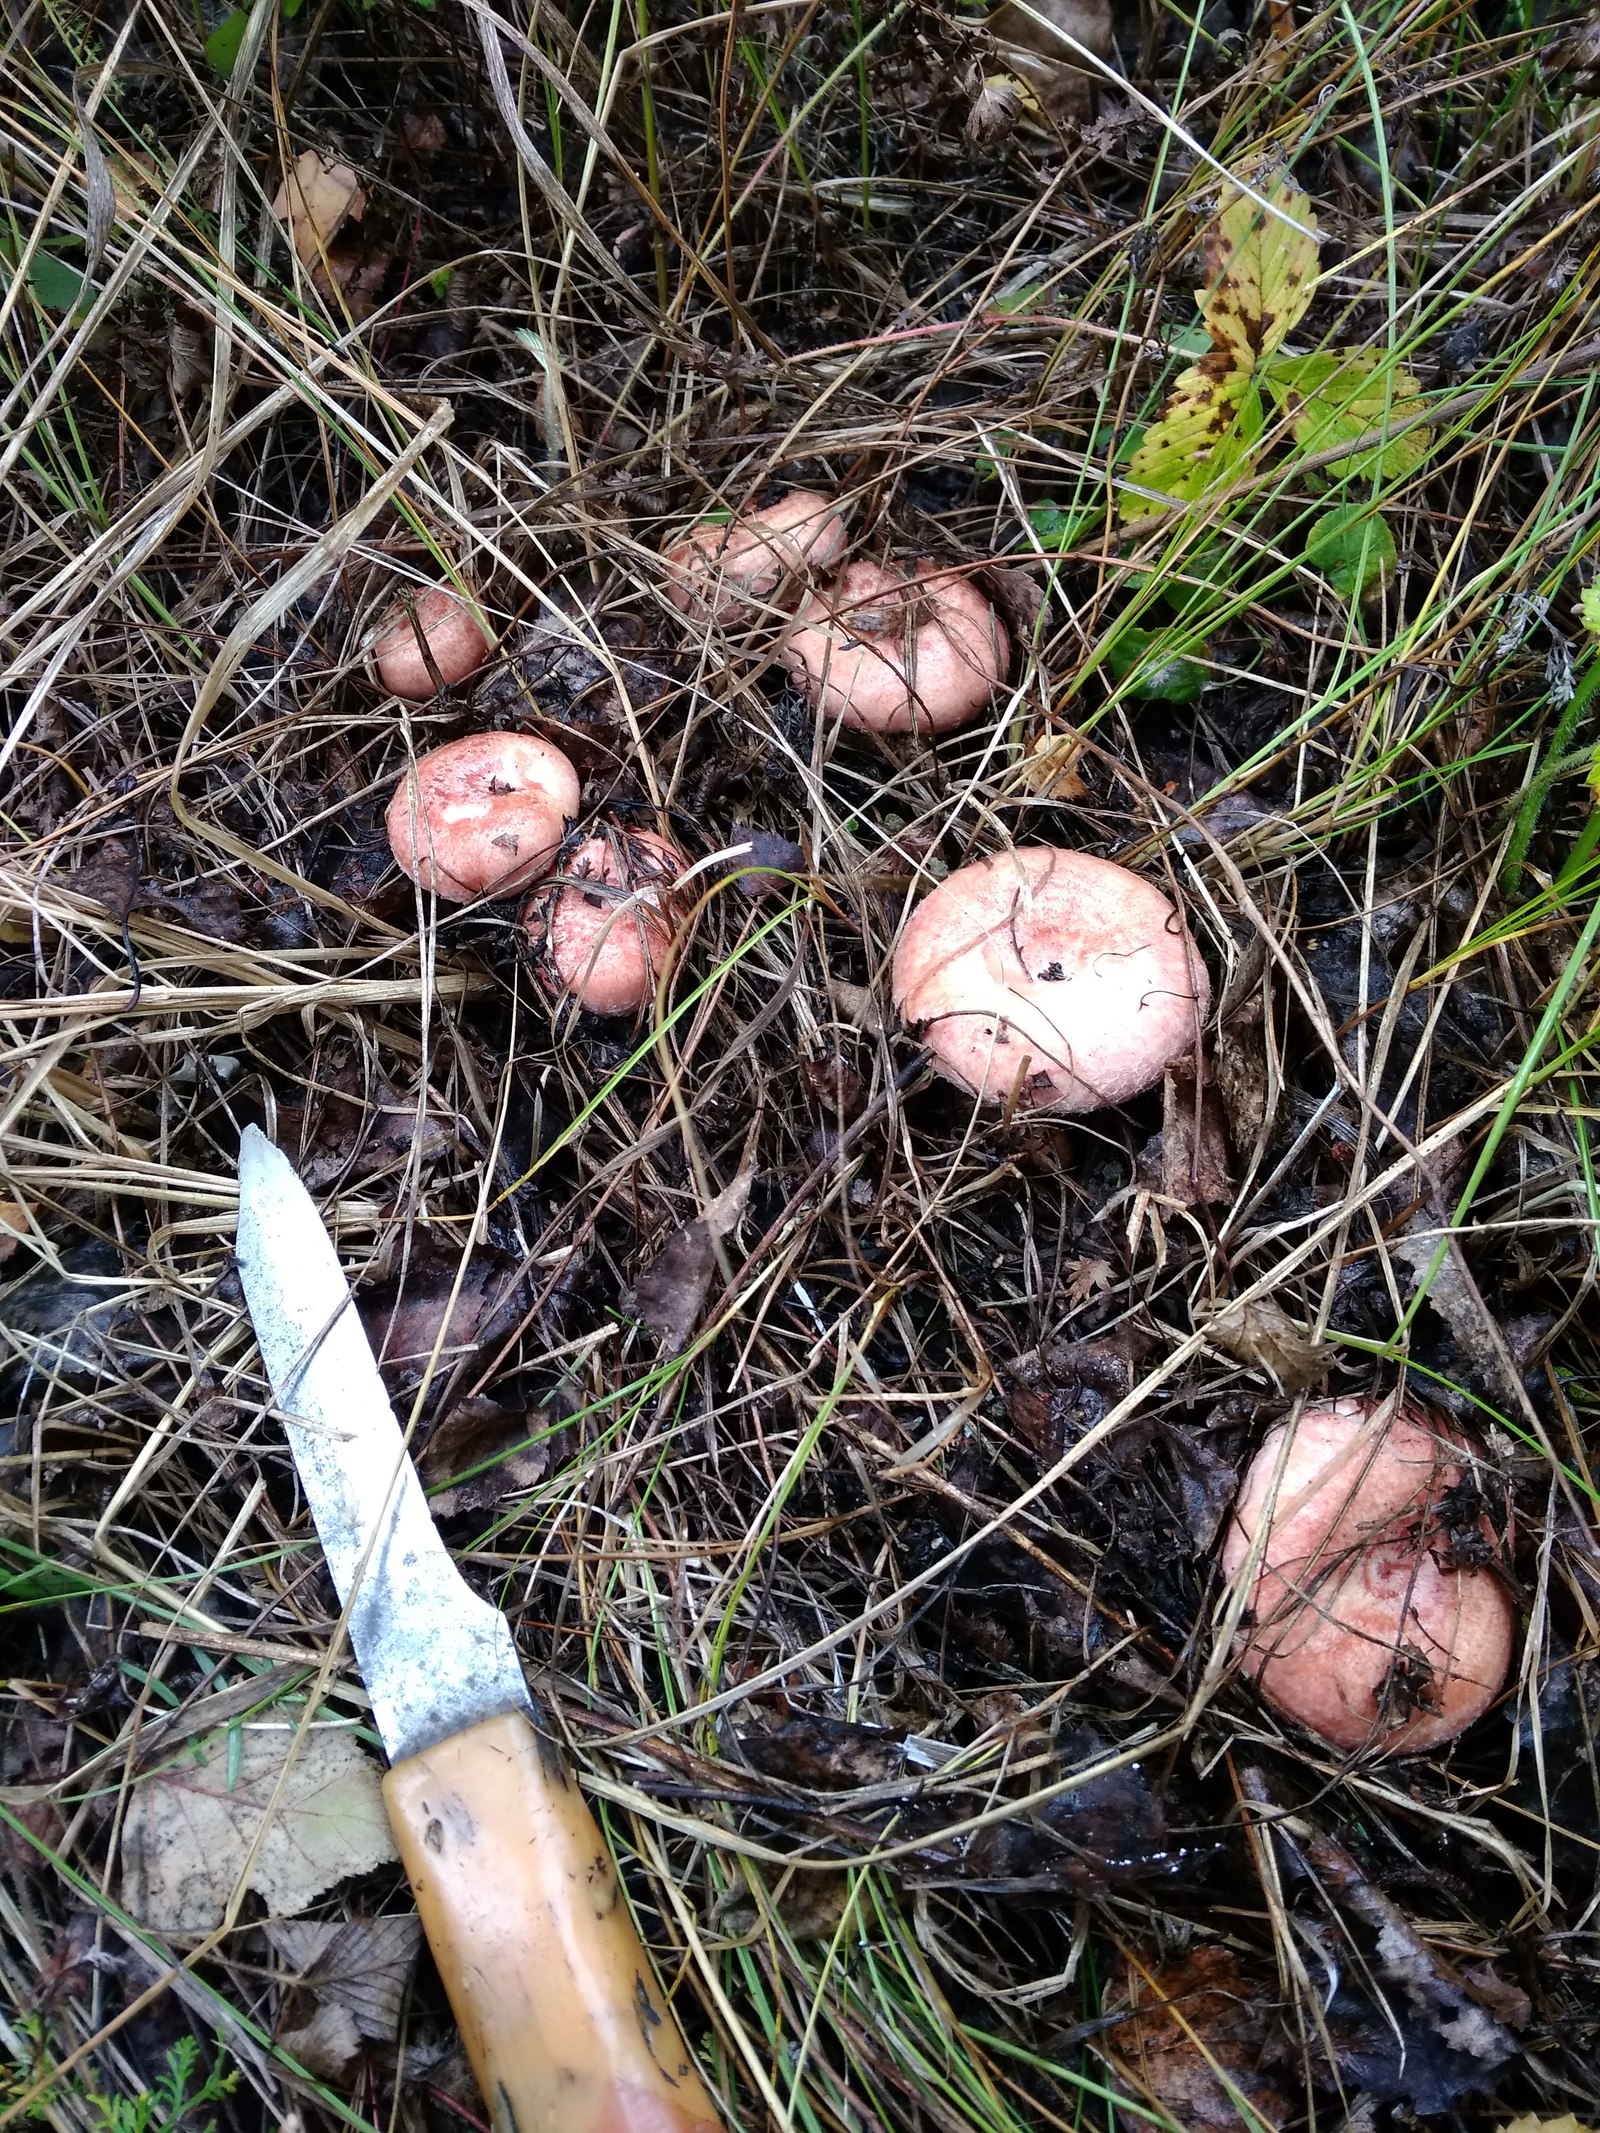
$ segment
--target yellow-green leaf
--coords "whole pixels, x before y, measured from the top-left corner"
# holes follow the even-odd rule
[[[1290,418],[1296,442],[1309,454],[1325,452],[1373,432],[1393,432],[1421,411],[1420,385],[1414,375],[1374,351],[1325,351],[1294,358],[1279,358],[1262,375],[1276,403]],[[1419,465],[1431,448],[1432,434],[1428,425],[1417,422],[1404,433],[1329,464],[1326,471],[1333,478],[1376,473],[1386,479],[1403,479]]]
[[[1308,309],[1318,262],[1317,223],[1308,198],[1284,168],[1258,179],[1252,189],[1272,211],[1236,185],[1230,184],[1206,245],[1207,284],[1196,296],[1206,326],[1219,350],[1227,350],[1234,367],[1247,371],[1278,348]]]
[[[1591,633],[1600,638],[1600,586],[1589,586],[1580,592],[1579,611],[1582,624]]]
[[[1180,374],[1160,418],[1149,429],[1126,469],[1130,485],[1119,492],[1119,511],[1124,521],[1139,519],[1167,504],[1188,504],[1230,479],[1245,465],[1263,429],[1261,397],[1247,369],[1226,369],[1215,354]]]

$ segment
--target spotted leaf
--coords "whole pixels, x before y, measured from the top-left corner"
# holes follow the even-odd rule
[[[1119,494],[1119,508],[1124,521],[1140,518],[1169,505],[1192,503],[1209,490],[1226,483],[1246,464],[1263,428],[1261,397],[1248,370],[1225,368],[1214,355],[1181,373],[1159,419],[1151,426],[1127,467],[1128,483]]]
[[[1206,327],[1219,351],[1226,351],[1233,367],[1248,371],[1279,347],[1307,311],[1318,263],[1317,225],[1309,200],[1284,169],[1258,179],[1252,190],[1266,206],[1239,186],[1230,184],[1206,245],[1207,283],[1196,296]]]

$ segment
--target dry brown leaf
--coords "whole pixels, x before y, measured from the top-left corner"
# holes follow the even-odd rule
[[[1044,111],[1053,117],[1090,115],[1103,75],[1091,65],[1082,64],[1082,53],[1110,62],[1115,51],[1111,0],[1030,0],[1026,9],[1004,4],[990,16],[988,26],[998,40],[1012,73],[1029,83]]]
[[[1231,1950],[1207,1944],[1145,1976],[1129,1967],[1114,1987],[1115,2001],[1130,2010],[1129,2019],[1111,2034],[1116,2057],[1130,2068],[1155,2100],[1186,2133],[1236,2133],[1247,2120],[1236,2097],[1269,2124],[1279,2124],[1291,2113],[1290,2097],[1277,2081],[1274,2063],[1282,2047],[1260,2010],[1272,2001],[1259,1983],[1246,1977]]]
[[[712,1200],[703,1216],[682,1225],[634,1284],[634,1306],[641,1320],[660,1336],[660,1354],[675,1355],[685,1347],[700,1316],[716,1263],[716,1244],[735,1229],[743,1216],[755,1174],[753,1166],[747,1165],[727,1188]]]
[[[338,2085],[347,2082],[360,2055],[362,2040],[360,2030],[348,2009],[326,2001],[313,2006],[308,2019],[302,2026],[279,2028],[277,2039],[279,2045],[314,2077]]]
[[[1066,1268],[1069,1303],[1075,1308],[1080,1307],[1097,1294],[1111,1287],[1114,1279],[1114,1271],[1110,1263],[1100,1257],[1086,1256],[1067,1262]]]
[[[1078,768],[1087,746],[1081,735],[1046,732],[1038,736],[1023,761],[1021,774],[1031,791],[1059,802],[1068,802],[1084,797],[1092,790]]]
[[[1208,1082],[1198,1087],[1192,1075],[1169,1070],[1164,1079],[1161,1192],[1167,1199],[1188,1207],[1229,1201],[1234,1190],[1229,1172],[1227,1135],[1222,1105],[1217,1090]]]
[[[308,1995],[347,2014],[360,2038],[380,2043],[392,2043],[397,2035],[406,1991],[421,1939],[421,1921],[414,1913],[336,1922],[274,1920],[264,1927],[269,1944],[288,1970],[292,2003]],[[291,2004],[287,2013],[301,2014],[300,2005]],[[293,2025],[304,2029],[310,2016]]]
[[[294,1736],[288,1726],[229,1728],[205,1737],[134,1789],[123,1835],[123,1902],[133,1918],[162,1933],[207,1933],[220,1925],[279,1781]],[[275,1915],[294,1915],[338,1882],[395,1860],[396,1854],[381,1796],[379,1769],[344,1730],[317,1726],[302,1739],[247,1883]]]
[[[320,267],[329,244],[348,221],[361,219],[367,207],[366,197],[353,168],[309,148],[299,156],[272,203],[271,213],[288,227],[292,246],[301,263],[312,270]]]
[[[417,1463],[420,1476],[427,1487],[441,1491],[431,1499],[435,1517],[448,1517],[490,1508],[505,1497],[533,1487],[549,1470],[551,1418],[538,1408],[508,1409],[486,1396],[463,1398],[435,1430]]]
[[[1265,1298],[1243,1305],[1236,1305],[1218,1314],[1205,1326],[1206,1339],[1241,1363],[1266,1373],[1285,1395],[1306,1390],[1326,1373],[1329,1361],[1322,1345],[1311,1340],[1275,1301]]]

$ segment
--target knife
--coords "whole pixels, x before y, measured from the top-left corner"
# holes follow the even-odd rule
[[[470,1590],[438,1534],[326,1228],[291,1163],[255,1126],[241,1136],[237,1262],[250,1317],[391,1767],[382,1785],[388,1816],[461,2037],[497,2133],[720,2133],[718,2115],[632,1924],[609,1853],[529,1694],[506,1618]]]

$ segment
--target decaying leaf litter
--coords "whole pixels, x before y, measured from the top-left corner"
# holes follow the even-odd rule
[[[237,1133],[254,1119],[291,1149],[328,1209],[454,1550],[516,1632],[607,1823],[645,1934],[733,2123],[838,2126],[1596,2124],[1596,1590],[1592,1472],[1593,631],[1596,52],[1582,11],[1413,4],[970,14],[897,7],[510,15],[331,3],[309,10],[24,12],[6,68],[4,1189],[6,1724],[2,1786],[6,2107],[92,2128],[199,2042],[242,2075],[190,2122],[482,2122],[397,1874],[356,1810],[342,1862],[314,1803],[375,1745],[228,1265]],[[1271,1717],[1231,1662],[1216,1550],[1245,1458],[1307,1394],[1390,1391],[1401,1376],[1482,1449],[1483,1510],[1520,1624],[1514,1681],[1489,1718],[1429,1757],[1343,1761]],[[1133,865],[1181,903],[1214,981],[1202,1075],[1072,1122],[970,1106],[893,1022],[886,969],[907,910],[943,872],[1012,843],[1056,843]],[[668,829],[703,868],[655,1006],[633,1025],[551,1013],[506,904],[422,904],[390,864],[382,813],[412,754],[496,725],[555,740],[583,776],[585,818]],[[685,525],[804,486],[844,498],[857,556],[927,556],[976,575],[1014,645],[994,714],[938,742],[818,732],[773,655],[772,617],[686,625],[659,557]],[[377,693],[361,647],[396,592],[445,579],[473,594],[500,643],[476,680],[412,707]]]

